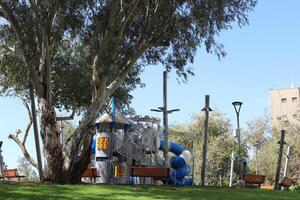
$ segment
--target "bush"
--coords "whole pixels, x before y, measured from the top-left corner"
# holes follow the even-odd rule
[[[291,191],[297,192],[300,193],[300,185],[295,185],[291,187]]]

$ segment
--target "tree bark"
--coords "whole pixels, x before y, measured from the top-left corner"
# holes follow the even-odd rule
[[[81,182],[81,177],[85,169],[86,169],[90,162],[90,155],[91,157],[90,149],[90,145],[92,141],[94,131],[94,126],[87,130],[87,132],[86,137],[83,138],[82,147],[77,159],[76,159],[72,169],[70,168],[69,167],[68,172],[64,173],[65,177],[64,178],[65,181],[69,183],[77,183]]]
[[[62,150],[56,118],[56,114],[53,106],[45,99],[41,99],[40,103],[41,117],[41,133],[42,139],[44,146],[44,157],[45,163],[44,176],[44,180],[46,181],[59,183],[64,181],[62,175],[62,165],[63,163]]]
[[[99,110],[104,104],[106,99],[104,95],[97,101],[92,103],[88,109],[81,122],[75,132],[64,145],[63,150],[64,163],[63,167],[65,179],[68,182],[76,182],[80,181],[80,177],[83,172],[88,165],[90,161],[90,143],[93,136],[93,132],[92,131],[94,127],[94,123],[98,115]]]

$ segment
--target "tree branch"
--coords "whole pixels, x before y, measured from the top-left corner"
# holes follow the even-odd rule
[[[40,15],[37,4],[36,3],[34,0],[29,0],[30,4],[32,7],[34,11],[37,16],[38,19],[40,19]]]
[[[4,0],[0,0],[0,5],[3,10],[4,11],[2,16],[9,22],[10,22],[13,27],[15,30],[20,40],[21,37],[22,38],[21,30],[18,22],[13,14],[11,9],[6,5],[7,4],[2,1]]]
[[[8,51],[14,54],[15,54],[15,48],[13,47],[8,46],[4,44],[0,44],[0,48],[3,48]]]
[[[112,38],[115,34],[117,28],[118,27],[114,25],[118,23],[117,22],[118,17],[115,17],[119,15],[121,11],[118,13],[117,11],[119,2],[117,1],[113,1],[110,5],[109,11],[109,15],[107,20],[107,24],[104,32],[103,33],[103,37],[99,41],[99,43],[94,55],[93,56],[91,67],[92,69],[92,82],[94,86],[94,92],[92,102],[99,96],[99,88],[102,88],[104,83],[106,85],[106,77],[102,76],[101,77],[101,72],[100,68],[99,63],[104,55],[107,48],[115,41],[115,36],[113,40]],[[121,31],[117,36],[117,38],[121,37]],[[120,7],[122,3],[123,2],[120,2]],[[105,80],[101,80],[101,79],[105,79]],[[120,10],[122,10],[121,7]],[[129,19],[124,19],[127,20]]]
[[[22,151],[24,156],[28,161],[31,165],[32,165],[37,169],[38,167],[38,163],[37,165],[36,161],[34,161],[28,152],[25,146],[25,144],[24,146],[16,135],[10,134],[9,137],[11,139],[14,141],[15,141]]]
[[[21,43],[21,48],[20,48],[22,53],[21,54],[22,60],[27,67],[28,67],[30,74],[31,80],[33,84],[36,91],[37,95],[41,96],[43,92],[43,86],[39,81],[37,72],[34,70],[34,66],[31,65],[30,62],[27,62],[27,59],[25,55],[26,47],[26,39],[23,34],[21,30],[21,28],[11,9],[2,1],[4,0],[0,0],[0,5],[4,12],[3,14],[5,14],[3,16],[12,26],[15,31],[18,38]]]
[[[70,116],[60,117],[55,118],[58,120],[56,121],[60,121],[73,120],[74,118],[74,116],[76,112],[76,109],[74,108]]]
[[[125,29],[128,25],[128,23],[130,19],[133,15],[134,11],[138,5],[140,1],[141,0],[135,0],[130,4],[129,8],[130,6],[130,8],[126,16],[125,17],[124,21],[121,25],[120,30],[118,36],[119,40],[123,34]]]
[[[23,104],[27,110],[29,118],[30,121],[28,122],[26,130],[24,136],[22,143],[24,145],[25,145],[30,129],[33,122],[31,111],[26,99],[23,97],[19,97],[23,102]]]
[[[144,45],[144,41],[140,46],[141,46],[127,62],[126,66],[121,70],[120,74],[111,84],[106,87],[107,92],[107,96],[109,96],[113,94],[117,89],[120,85],[121,83],[125,81],[128,75],[132,68],[136,63],[139,58],[143,55],[145,51],[148,47],[148,45]]]
[[[33,122],[31,119],[30,121],[27,125],[27,126],[24,136],[22,143],[24,146],[27,140],[27,138],[29,134],[29,132]]]

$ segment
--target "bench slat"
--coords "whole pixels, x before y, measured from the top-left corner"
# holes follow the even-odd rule
[[[293,185],[294,181],[292,179],[288,178],[285,177],[279,185],[283,186],[284,187],[291,187]]]
[[[243,177],[243,181],[244,179],[245,183],[252,184],[258,184],[259,188],[261,184],[265,182],[266,176],[262,175],[246,174]]]
[[[23,178],[26,176],[19,175],[17,169],[7,169],[3,170],[3,177],[0,178],[8,178],[8,179],[12,178],[16,178],[21,179],[19,178]]]

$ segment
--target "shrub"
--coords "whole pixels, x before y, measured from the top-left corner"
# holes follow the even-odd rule
[[[291,191],[297,192],[300,193],[300,185],[295,185],[291,187]]]

